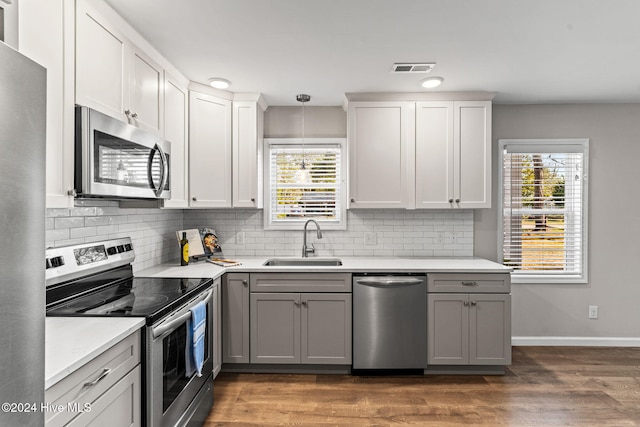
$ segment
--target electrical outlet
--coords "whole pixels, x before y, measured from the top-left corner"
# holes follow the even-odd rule
[[[236,244],[241,245],[245,244],[245,232],[243,231],[236,233]]]
[[[365,232],[365,244],[368,245],[376,245],[377,242],[375,241],[377,240],[375,232]]]
[[[597,319],[598,317],[598,306],[590,305],[589,308],[589,319]]]

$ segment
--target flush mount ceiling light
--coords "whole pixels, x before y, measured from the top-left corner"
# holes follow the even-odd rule
[[[229,80],[221,78],[215,77],[208,80],[210,85],[215,88],[220,89],[224,89],[228,88],[231,84]]]
[[[441,77],[430,77],[420,81],[420,86],[424,88],[434,88],[439,86],[445,80]]]

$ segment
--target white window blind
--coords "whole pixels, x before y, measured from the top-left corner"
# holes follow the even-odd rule
[[[284,145],[270,144],[269,149],[269,224],[276,227],[280,224],[304,222],[309,219],[314,219],[322,223],[338,225],[342,223],[344,213],[342,187],[342,149],[340,144],[330,144]]]
[[[587,141],[564,142],[560,140],[555,143],[530,141],[508,142],[501,141],[502,169],[502,255],[504,264],[514,269],[513,278],[521,277],[528,281],[586,282],[586,215]]]

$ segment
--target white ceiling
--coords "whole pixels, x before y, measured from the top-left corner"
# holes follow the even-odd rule
[[[311,94],[309,105],[341,105],[347,92],[424,92],[417,84],[425,74],[391,74],[393,62],[437,62],[431,74],[446,79],[437,91],[488,91],[497,93],[494,103],[640,102],[640,0],[182,0],[106,0],[192,82],[207,83],[208,78],[216,76],[232,80],[231,92],[262,93],[268,105],[298,105],[294,96],[299,93]]]

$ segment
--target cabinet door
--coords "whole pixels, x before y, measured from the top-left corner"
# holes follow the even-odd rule
[[[300,333],[301,329],[300,312],[300,294],[282,293],[252,293],[250,297],[251,335],[251,363],[293,364],[300,363],[301,358],[300,349]]]
[[[71,421],[67,426],[71,427],[98,426],[113,426],[134,427],[142,425],[141,412],[141,369],[139,364],[133,370],[91,404],[91,410],[83,413]]]
[[[507,365],[511,363],[511,296],[506,294],[469,294],[470,320],[470,365]]]
[[[188,93],[186,87],[165,71],[164,88],[164,138],[171,143],[170,170],[171,199],[164,202],[164,208],[185,208],[189,207],[188,196],[188,144],[187,140],[188,106]]]
[[[223,363],[249,363],[249,326],[250,322],[249,313],[249,274],[243,273],[229,273],[224,276],[222,284],[222,323],[223,329],[222,333],[223,337],[222,348],[223,353],[222,360]]]
[[[141,51],[130,44],[131,51],[130,56],[129,94],[128,107],[130,112],[129,123],[153,133],[159,136],[163,136],[163,117],[162,113],[163,105],[163,71],[161,67]]]
[[[415,121],[415,102],[356,102],[349,105],[349,109],[350,185],[350,208],[404,208],[413,206],[413,178],[415,171],[414,155]]]
[[[460,101],[454,103],[455,113],[454,139],[456,143],[455,147],[458,152],[453,155],[459,161],[454,164],[455,188],[454,200],[459,200],[456,207],[465,208],[491,208],[491,101]]]
[[[69,208],[74,206],[73,199],[69,194],[74,185],[74,79],[74,51],[73,26],[65,26],[65,22],[73,22],[75,14],[75,7],[73,3],[60,0],[40,2],[25,1],[20,3],[19,29],[20,51],[47,69],[46,114],[46,208]],[[5,7],[5,15],[11,10],[17,11],[17,3],[4,5],[0,0],[0,8]]]
[[[335,364],[350,365],[352,361],[352,302],[351,294],[319,294],[301,294],[302,312],[301,310],[302,332],[301,363],[308,364]]]
[[[127,118],[125,111],[128,107],[129,59],[128,42],[124,35],[108,24],[104,18],[84,1],[77,1],[76,20],[76,104],[93,108],[111,116],[126,122]]]
[[[416,208],[450,208],[454,206],[454,103],[446,101],[438,102],[417,102],[416,107]]]
[[[233,196],[233,207],[260,208],[261,192],[261,172],[259,153],[261,154],[263,117],[263,109],[255,102],[247,101],[233,102],[233,105]]]
[[[213,316],[213,373],[214,379],[221,370],[222,364],[222,327],[221,300],[220,296],[221,286],[221,282],[219,278],[214,281],[212,298]]]
[[[191,91],[190,95],[189,144],[189,174],[190,206],[206,208],[225,207],[231,207],[231,159],[232,144],[231,135],[231,102],[226,100],[209,95]]]
[[[468,298],[467,294],[428,294],[428,364],[435,365],[465,365],[469,363],[469,319]]]

